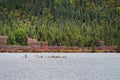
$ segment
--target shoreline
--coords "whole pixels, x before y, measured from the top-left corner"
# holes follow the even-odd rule
[[[118,48],[117,46],[105,46],[95,47],[95,49],[93,52],[91,47],[83,47],[85,48],[78,47],[74,47],[60,46],[17,46],[13,45],[15,46],[8,45],[4,45],[2,46],[1,44],[0,48],[0,52],[11,52],[9,53],[18,52],[16,53],[25,52],[31,52],[29,53],[34,52],[32,53],[36,52],[40,53],[45,52],[49,52],[49,53],[53,52],[68,53],[83,53],[81,52],[87,53],[91,53],[96,52],[97,53],[101,53],[106,52],[104,53],[109,52],[114,52],[112,53],[117,52]]]

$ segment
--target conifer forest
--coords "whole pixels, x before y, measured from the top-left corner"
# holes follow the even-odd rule
[[[100,46],[104,44],[105,46],[114,45],[120,46],[120,0],[0,0],[0,35],[8,36],[9,37],[8,44],[17,45],[15,44],[19,44],[14,40],[15,36],[17,37],[19,35],[30,37],[38,40],[39,41],[43,41],[48,42],[48,45],[53,46],[72,46],[83,47]],[[22,43],[26,46],[27,44]]]

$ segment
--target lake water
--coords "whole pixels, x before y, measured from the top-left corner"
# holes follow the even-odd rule
[[[35,54],[27,53],[0,53],[0,80],[120,80],[120,54],[118,53],[96,53],[74,53],[33,53]]]

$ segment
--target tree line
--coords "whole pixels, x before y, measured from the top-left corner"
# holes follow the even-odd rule
[[[106,45],[120,45],[120,1],[118,0],[0,0],[0,35],[6,35],[13,34],[17,31],[15,30],[23,29],[23,30],[29,38],[30,37],[38,39],[40,41],[44,41],[48,42],[49,45],[56,46],[80,46],[78,47],[98,46],[102,45],[101,41],[104,41],[105,46]]]

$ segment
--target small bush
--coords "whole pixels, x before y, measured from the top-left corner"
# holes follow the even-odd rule
[[[92,48],[91,52],[94,53],[95,53],[95,45],[93,43],[91,47],[92,47]]]
[[[95,51],[95,46],[96,48],[95,41],[96,40],[92,40],[91,47],[92,50],[91,51],[93,54]]]
[[[7,40],[7,44],[10,45],[27,45],[27,35],[24,30],[20,29],[19,29],[14,32],[9,34]]]
[[[120,53],[120,46],[117,47],[117,52]]]
[[[15,39],[15,35],[12,33],[11,32],[8,36],[7,40],[7,44],[10,45],[14,45],[16,43]]]
[[[19,29],[17,30],[16,30],[14,34],[15,34],[15,40],[18,44],[23,45],[27,45],[27,35],[24,30],[20,29]]]
[[[119,54],[120,50],[120,39],[118,38],[119,39],[117,43],[118,48],[117,46],[117,51]]]

